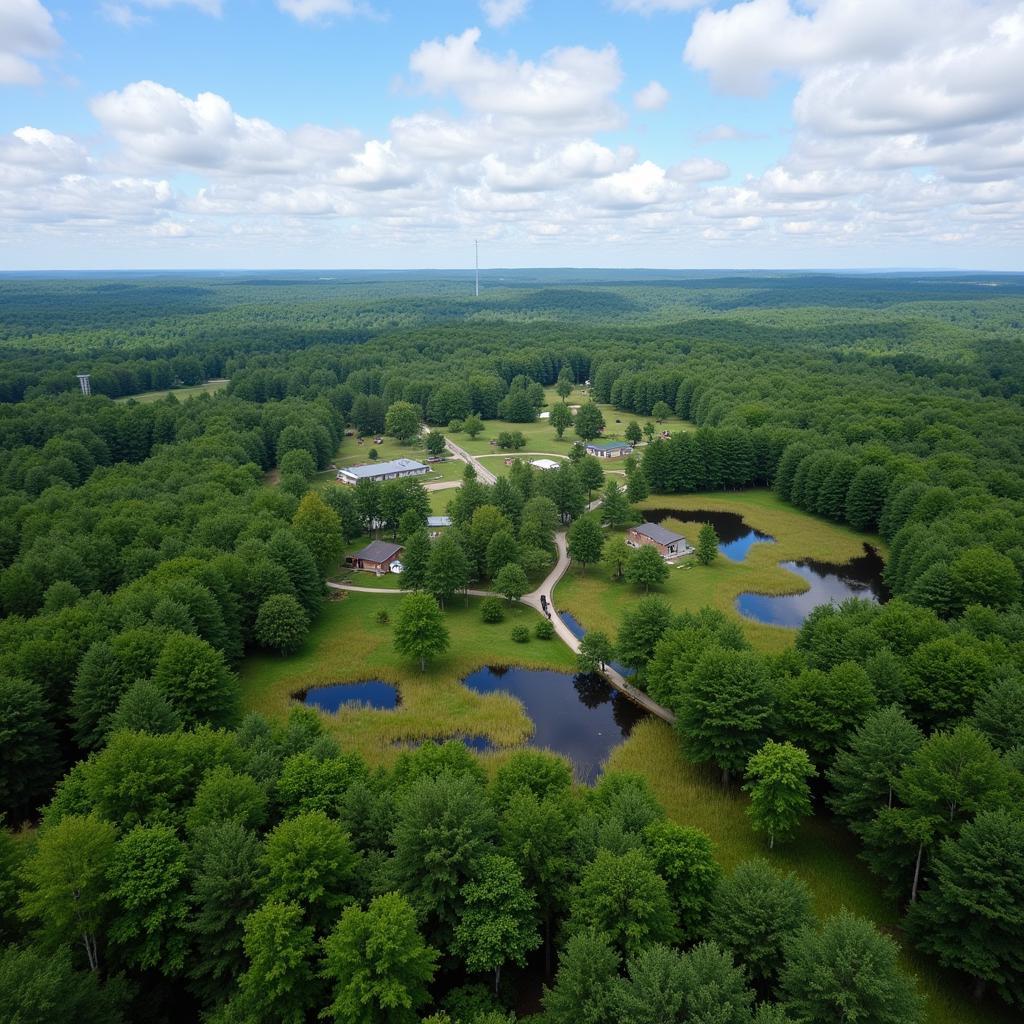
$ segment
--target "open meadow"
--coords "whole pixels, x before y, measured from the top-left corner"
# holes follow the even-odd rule
[[[806,558],[841,564],[862,554],[864,542],[877,547],[884,555],[886,548],[882,540],[798,510],[765,489],[740,492],[652,496],[637,506],[641,515],[646,508],[734,512],[742,516],[747,525],[774,538],[774,543],[754,543],[743,561],[733,561],[721,553],[710,566],[700,566],[693,557],[683,559],[670,568],[665,585],[652,589],[678,611],[694,611],[709,605],[740,621],[751,644],[764,651],[778,651],[792,644],[796,631],[753,621],[737,612],[734,599],[743,592],[777,595],[803,592],[808,586],[804,580],[779,566],[778,562]],[[573,566],[555,589],[556,606],[571,613],[585,628],[603,630],[613,636],[621,619],[623,604],[643,598],[643,590],[615,579],[601,566],[588,566],[585,571]],[[684,535],[695,546],[701,524],[668,518],[662,524]]]

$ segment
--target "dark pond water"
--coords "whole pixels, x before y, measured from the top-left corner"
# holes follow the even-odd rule
[[[756,543],[774,543],[774,538],[749,526],[740,514],[728,512],[704,510],[646,509],[641,511],[649,522],[660,523],[665,519],[672,518],[684,522],[710,523],[714,527],[719,540],[719,551],[734,561],[743,561],[752,545]]]
[[[406,741],[398,741],[393,745],[406,749],[414,749],[429,741],[440,745],[452,740],[461,742],[472,750],[481,753],[499,749],[487,736],[477,735],[456,734],[447,736],[438,736],[427,739],[421,739]]]
[[[307,705],[314,706],[325,712],[335,712],[345,705],[364,705],[377,709],[394,709],[400,701],[397,689],[394,685],[380,680],[368,680],[361,682],[338,684],[312,688],[297,696]]]
[[[864,544],[865,554],[842,565],[812,560],[779,563],[781,567],[800,576],[810,584],[810,589],[800,594],[773,596],[744,593],[736,598],[736,608],[742,615],[760,622],[780,626],[798,628],[814,608],[832,602],[839,603],[851,597],[883,603],[889,599],[889,592],[882,579],[884,561],[874,547]]]
[[[566,625],[575,638],[581,641],[585,634],[585,630],[575,617],[569,612],[558,610],[558,615]],[[619,662],[611,661],[606,663],[621,675],[628,679],[633,673],[633,669]]]
[[[529,742],[532,746],[548,748],[568,757],[574,765],[578,778],[587,783],[593,783],[610,751],[628,736],[636,723],[646,717],[646,713],[619,693],[603,677],[590,675],[571,675],[554,671],[490,666],[476,671],[462,680],[464,685],[478,693],[508,692],[520,700],[536,728]]]

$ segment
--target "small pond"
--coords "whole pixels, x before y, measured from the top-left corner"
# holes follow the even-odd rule
[[[666,519],[672,518],[682,522],[709,523],[713,526],[719,539],[719,551],[733,561],[743,561],[752,545],[756,543],[774,543],[774,538],[749,526],[740,514],[730,512],[703,510],[656,509],[641,509],[641,514],[645,516],[649,522],[660,523]]]
[[[840,603],[850,598],[856,598],[882,603],[889,599],[889,592],[882,579],[884,561],[874,547],[864,544],[865,554],[843,565],[807,559],[793,562],[780,562],[781,567],[800,576],[810,584],[810,589],[800,594],[773,596],[742,592],[736,599],[736,608],[743,615],[759,622],[779,626],[798,628],[814,608],[827,603]]]
[[[344,705],[360,705],[383,710],[395,709],[399,702],[398,689],[392,684],[379,680],[367,680],[359,682],[336,684],[312,688],[295,696],[307,705],[315,707],[325,712],[336,712]]]
[[[568,628],[573,635],[578,640],[582,640],[586,631],[570,612],[559,610],[558,615]],[[610,661],[606,664],[627,679],[633,674],[633,670],[619,662],[614,661]]]
[[[488,666],[462,679],[464,685],[478,693],[508,692],[520,700],[535,726],[529,745],[550,749],[571,759],[580,780],[590,784],[594,782],[611,750],[628,736],[636,723],[646,717],[646,713],[618,692],[602,677],[594,675],[572,675],[556,671]]]

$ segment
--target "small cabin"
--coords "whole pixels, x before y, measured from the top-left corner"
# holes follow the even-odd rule
[[[637,526],[631,527],[627,532],[627,543],[634,547],[640,547],[646,545],[654,546],[664,558],[668,559],[691,553],[692,549],[683,535],[674,532],[658,524],[650,523],[643,523]]]
[[[402,545],[381,541],[374,541],[359,551],[347,557],[346,562],[351,568],[373,572],[379,575],[392,571],[392,565],[401,564],[398,557],[402,549]]]

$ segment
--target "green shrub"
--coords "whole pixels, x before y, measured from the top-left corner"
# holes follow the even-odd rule
[[[553,638],[555,633],[554,627],[551,621],[544,619],[537,623],[535,630],[535,636],[541,640],[549,640]]]
[[[530,633],[529,628],[523,625],[513,627],[511,634],[512,640],[517,643],[527,643],[530,639]]]
[[[481,606],[481,617],[483,622],[492,624],[504,621],[504,611],[501,599],[492,597],[483,599]]]

